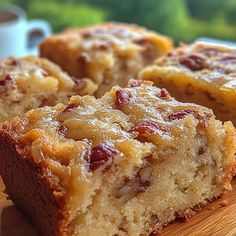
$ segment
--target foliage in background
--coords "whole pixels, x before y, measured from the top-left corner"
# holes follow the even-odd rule
[[[51,23],[54,31],[59,31],[66,27],[75,26],[83,26],[102,22],[107,20],[134,23],[145,26],[161,33],[166,34],[174,38],[176,42],[181,41],[188,42],[192,41],[197,37],[212,37],[236,41],[236,0],[145,0],[58,0],[0,0],[0,2],[7,2],[16,4],[26,9],[30,18],[43,18]]]
[[[45,2],[41,1],[40,5],[38,3],[39,1],[35,0],[30,3],[28,7],[29,17],[33,19],[36,15],[38,18],[42,18],[50,22],[52,26],[54,31],[59,31],[67,27],[81,26],[85,26],[91,24],[95,24],[100,22],[105,21],[106,17],[105,16],[105,12],[94,7],[84,4],[65,3],[49,1]]]

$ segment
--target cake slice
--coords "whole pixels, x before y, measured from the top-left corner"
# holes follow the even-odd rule
[[[99,99],[89,96],[74,96],[67,105],[58,104],[54,107],[45,107],[29,111],[21,118],[16,118],[12,121],[4,123],[0,132],[0,171],[9,197],[29,218],[36,225],[43,235],[62,236],[127,235],[131,236],[146,235],[156,231],[178,217],[184,217],[188,218],[198,209],[220,196],[226,191],[231,189],[231,179],[234,162],[235,142],[235,131],[231,122],[222,123],[215,119],[211,110],[194,104],[181,103],[171,98],[166,90],[153,87],[150,82],[141,83],[136,81],[131,81],[128,88],[115,87]]]
[[[217,118],[224,121],[231,120],[236,126],[236,49],[224,46],[202,43],[193,43],[195,44],[183,46],[168,54],[168,55],[157,60],[154,66],[148,67],[140,73],[140,79],[149,80],[153,81],[156,86],[165,88],[170,92],[172,96],[181,101],[186,102],[192,102],[209,107],[213,110]]]
[[[56,65],[46,59],[39,58],[34,56],[29,56],[24,58],[18,59],[12,57],[0,61],[0,122],[10,119],[18,115],[21,115],[32,108],[36,108],[47,105],[55,105],[60,102],[67,102],[70,96],[78,94],[80,95],[89,94],[93,94],[96,89],[96,85],[90,80],[85,78],[83,79],[77,79],[69,76]]]
[[[172,43],[170,39],[141,27],[134,25],[115,23],[104,23],[99,25],[80,29],[70,29],[46,39],[40,46],[40,52],[42,56],[47,58],[58,64],[66,71],[70,74],[77,77],[89,77],[98,85],[98,89],[96,92],[96,96],[100,96],[111,89],[112,86],[116,85],[125,86],[130,78],[135,78],[140,70],[149,64],[153,63],[155,59],[169,52],[172,48]]]

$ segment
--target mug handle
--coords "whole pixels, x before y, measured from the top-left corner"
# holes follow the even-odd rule
[[[34,19],[36,20],[32,20],[28,21],[27,30],[27,37],[28,35],[27,42],[27,54],[37,55],[37,47],[40,42],[41,41],[45,38],[49,36],[51,33],[52,32],[50,24],[46,21],[38,19]],[[33,34],[34,32],[38,32],[42,33],[40,35],[32,36],[32,32]]]

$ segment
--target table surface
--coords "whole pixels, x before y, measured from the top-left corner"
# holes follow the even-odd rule
[[[234,179],[233,184],[234,190],[227,194],[222,198],[210,204],[205,207],[194,216],[187,222],[175,222],[169,225],[160,231],[160,236],[228,236],[236,236],[236,179]],[[0,206],[1,218],[0,236],[38,236],[36,232],[33,228],[28,222],[26,218],[17,210],[10,200],[6,200],[6,196],[3,192],[4,186],[0,178]]]

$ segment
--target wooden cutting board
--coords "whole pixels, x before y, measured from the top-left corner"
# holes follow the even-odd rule
[[[234,190],[232,191],[222,198],[210,204],[197,213],[192,219],[187,222],[176,222],[169,225],[160,232],[159,236],[227,236],[236,236],[236,179],[234,179],[233,184]],[[6,200],[6,196],[3,192],[4,186],[0,178],[0,220],[1,218],[0,227],[0,236],[39,236],[36,232],[27,221],[27,220],[14,206],[10,200]]]

